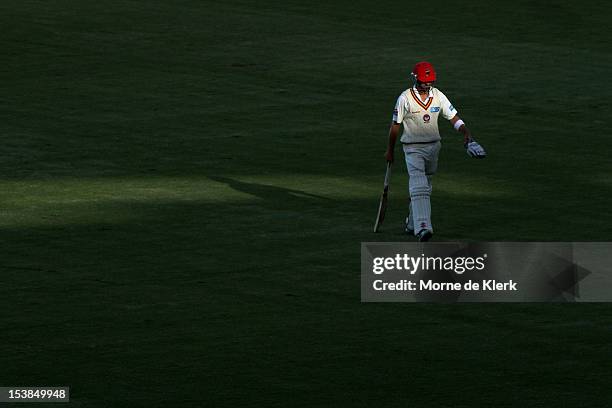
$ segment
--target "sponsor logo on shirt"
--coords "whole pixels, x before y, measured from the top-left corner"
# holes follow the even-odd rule
[[[449,109],[451,111],[455,110],[455,109],[452,104],[451,106],[450,104]]]
[[[419,110],[415,111],[411,111],[411,113],[421,113],[421,111]]]
[[[424,122],[428,123],[429,122],[431,118],[429,114],[425,114],[423,117]]]
[[[440,111],[440,107],[432,107],[430,111],[433,113],[438,112]]]

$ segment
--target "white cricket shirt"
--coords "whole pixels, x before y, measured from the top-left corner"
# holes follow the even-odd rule
[[[427,99],[422,101],[418,92],[415,87],[403,91],[397,100],[393,115],[393,122],[403,125],[403,133],[400,140],[404,144],[417,143],[424,143],[437,141],[441,139],[438,126],[438,117],[440,113],[445,119],[450,120],[458,113],[445,95],[441,91],[436,88],[432,88]]]

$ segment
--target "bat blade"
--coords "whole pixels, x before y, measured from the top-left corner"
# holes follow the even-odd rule
[[[373,230],[374,232],[378,232],[380,227],[384,220],[386,212],[388,200],[389,184],[390,175],[391,169],[391,163],[388,161],[387,166],[383,192],[380,199],[377,215]]]
[[[383,222],[385,217],[388,200],[388,188],[387,186],[381,196],[379,204],[378,211],[376,219],[374,226],[374,232],[378,232],[379,229]]]

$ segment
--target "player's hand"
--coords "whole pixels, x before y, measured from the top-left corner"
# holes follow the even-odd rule
[[[387,150],[384,156],[386,160],[387,161],[393,163],[394,159],[394,154],[393,150]]]
[[[465,146],[467,150],[467,154],[472,157],[481,159],[486,157],[486,152],[482,146],[475,141],[474,140],[470,140]]]

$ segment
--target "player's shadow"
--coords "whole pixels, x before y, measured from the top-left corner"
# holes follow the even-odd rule
[[[268,203],[278,207],[293,206],[295,205],[302,206],[307,202],[330,203],[333,199],[319,195],[310,193],[300,190],[282,187],[241,181],[225,177],[217,176],[208,176],[210,179],[220,183],[224,183],[234,190],[254,196],[263,199]]]

